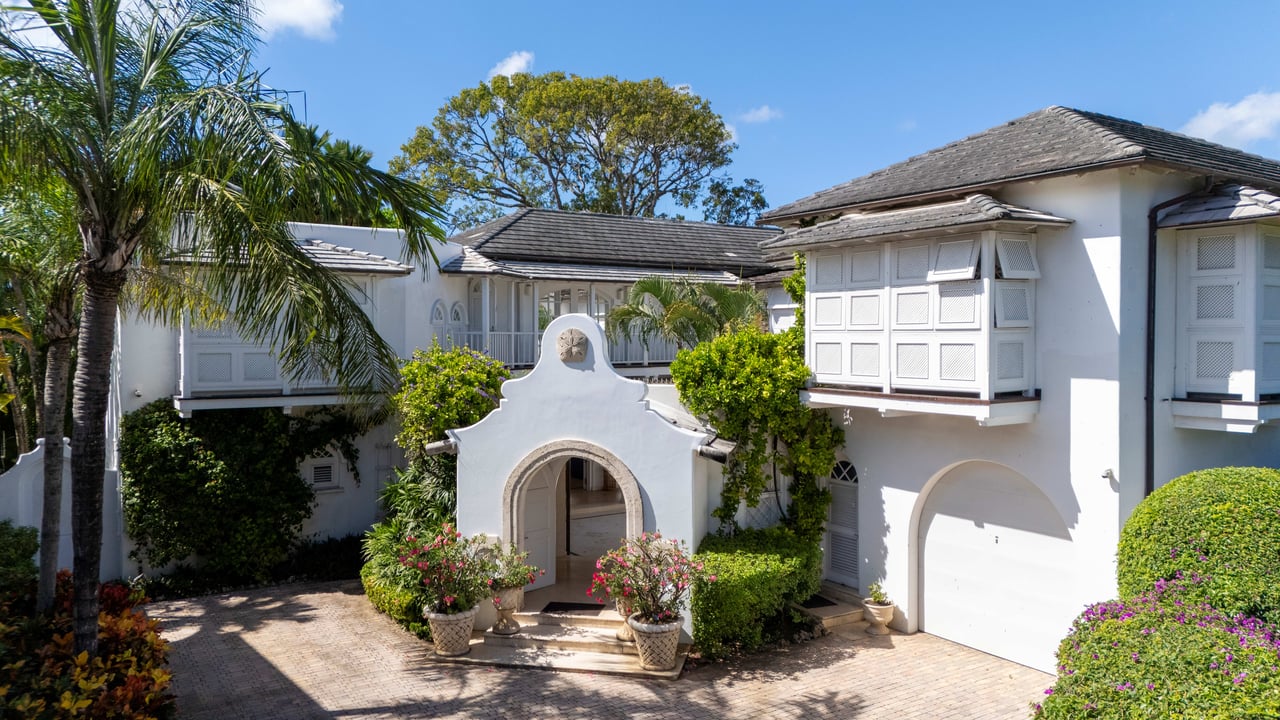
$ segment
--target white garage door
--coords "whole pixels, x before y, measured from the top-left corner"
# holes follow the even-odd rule
[[[928,496],[920,524],[920,630],[1047,672],[1055,672],[1054,652],[1082,607],[1074,592],[1074,550],[1067,528],[1049,500],[1025,478],[1002,466],[974,462],[953,470],[940,480]]]

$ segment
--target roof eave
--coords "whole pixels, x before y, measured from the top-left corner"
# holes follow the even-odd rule
[[[759,222],[775,223],[800,220],[817,215],[840,214],[855,210],[875,210],[901,205],[915,204],[943,199],[960,197],[977,192],[997,189],[1010,183],[1023,182],[1074,175],[1108,169],[1152,162],[1146,155],[1140,155],[1122,159],[1077,166],[1065,169],[1035,173],[915,194],[896,196],[779,215],[762,215]]]
[[[826,247],[840,247],[864,244],[876,244],[901,240],[916,239],[941,235],[991,230],[1030,231],[1042,226],[1065,227],[1073,221],[1057,221],[1046,219],[1027,220],[1002,218],[930,228],[897,232],[891,231],[883,234],[860,237],[830,239],[801,244],[770,247],[779,253],[776,257],[790,257],[793,253]]]

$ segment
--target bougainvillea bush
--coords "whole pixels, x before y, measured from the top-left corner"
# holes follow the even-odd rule
[[[1198,575],[1202,580],[1187,590],[1226,614],[1242,613],[1280,624],[1280,471],[1264,468],[1230,467],[1197,471],[1175,479],[1155,491],[1138,505],[1122,531],[1118,555],[1118,580],[1120,597],[1130,597],[1151,589],[1157,580],[1170,580],[1180,573]]]
[[[146,617],[136,606],[144,599],[119,582],[100,585],[100,607],[98,655],[90,658],[87,653],[74,654],[71,627],[71,575],[65,570],[58,577],[55,610],[51,617],[34,614],[29,597],[11,592],[0,597],[0,718],[122,718],[137,720],[174,717],[174,697],[168,692],[171,676],[167,669],[167,644],[160,636],[157,622]]]
[[[1206,580],[1196,574],[1168,581],[1158,580],[1152,590],[1127,600],[1118,600],[1092,605],[1078,618],[1058,649],[1058,679],[1034,709],[1034,717],[1043,720],[1158,718],[1207,720],[1280,717],[1280,633],[1276,626],[1246,615],[1223,613],[1200,600]]]

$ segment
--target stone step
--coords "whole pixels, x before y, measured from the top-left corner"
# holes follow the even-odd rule
[[[817,620],[827,631],[860,623],[865,623],[862,600],[848,590],[825,582],[817,596],[825,599],[833,604],[819,607],[809,608],[793,604],[793,608]]]
[[[637,656],[623,653],[565,649],[541,645],[526,647],[492,644],[488,635],[476,632],[472,638],[469,653],[463,656],[451,657],[432,656],[436,661],[461,664],[540,669],[557,671],[590,673],[673,680],[679,677],[687,657],[687,646],[682,646],[677,656],[676,666],[670,671],[653,671],[641,669]]]
[[[522,627],[519,633],[511,635],[499,635],[488,630],[484,635],[485,645],[515,647],[539,647],[551,649],[602,653],[635,655],[637,651],[634,642],[624,642],[616,639],[615,629],[567,625],[532,625]],[[679,651],[687,653],[692,641],[682,629]]]
[[[553,625],[587,627],[607,629],[617,629],[624,620],[616,611],[609,607],[596,615],[565,613],[550,613],[526,610],[514,613],[514,617],[522,626],[529,625]]]

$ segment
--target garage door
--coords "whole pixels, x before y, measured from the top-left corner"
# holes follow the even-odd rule
[[[1004,467],[986,463],[969,463],[949,472],[929,493],[919,527],[921,630],[1047,672],[1054,672],[1056,647],[1082,608],[1073,591],[1074,549],[1065,524],[1047,498],[1025,478]]]

